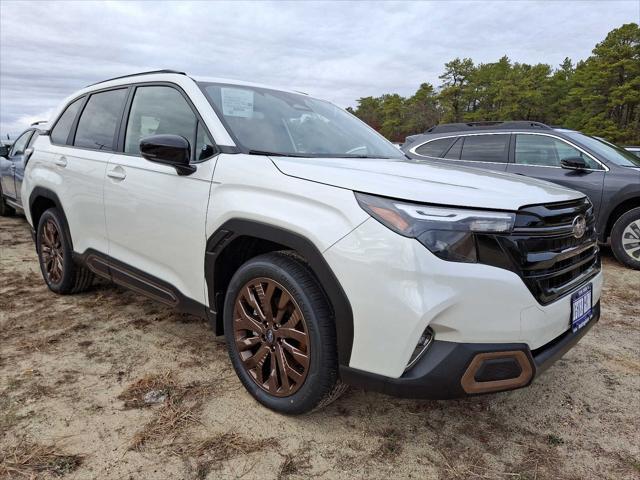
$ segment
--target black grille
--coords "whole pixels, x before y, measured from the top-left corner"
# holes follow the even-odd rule
[[[600,269],[600,261],[595,228],[595,219],[591,203],[586,198],[575,201],[524,207],[517,212],[514,232],[510,235],[478,239],[479,255],[481,262],[509,269],[519,274],[531,292],[541,304],[548,304],[559,298],[598,273]],[[585,217],[586,229],[581,238],[576,238],[573,229],[573,221],[581,215]]]

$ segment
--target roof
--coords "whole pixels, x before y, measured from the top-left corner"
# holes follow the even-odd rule
[[[484,122],[477,122],[455,123],[442,124],[436,125],[425,131],[424,133],[442,133],[466,131],[504,130],[519,129],[551,130],[553,128],[540,122],[530,121],[486,121]]]
[[[96,86],[108,82],[135,77],[150,75],[160,75],[164,74],[173,75],[182,75],[198,82],[206,82],[226,84],[247,86],[288,92],[306,95],[306,93],[286,88],[281,88],[263,84],[232,79],[223,78],[192,76],[187,75],[185,72],[169,69],[161,69],[159,70],[145,71],[106,79],[89,85],[85,88]]]

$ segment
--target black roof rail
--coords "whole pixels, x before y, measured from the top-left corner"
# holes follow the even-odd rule
[[[540,122],[530,121],[485,121],[483,122],[452,123],[436,125],[425,131],[425,133],[441,133],[462,131],[485,130],[494,129],[498,130],[503,129],[553,129],[547,125]]]
[[[167,73],[184,75],[186,76],[185,72],[167,69],[162,69],[160,70],[148,71],[136,73],[115,77],[98,82],[88,85],[85,88],[103,83],[114,80],[125,78],[142,75],[161,74]]]

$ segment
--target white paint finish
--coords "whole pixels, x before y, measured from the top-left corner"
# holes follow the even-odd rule
[[[107,253],[114,258],[173,285],[184,295],[205,304],[204,286],[205,226],[211,183],[216,157],[199,164],[196,172],[188,176],[179,176],[173,167],[150,162],[140,156],[119,154],[114,154],[107,168],[107,176],[111,171],[126,175],[124,179],[107,177],[105,184],[105,207],[109,245]]]
[[[220,154],[216,168],[207,222],[207,236],[211,235],[220,225],[233,218],[242,218],[270,224],[299,234],[310,240],[322,252],[369,217],[359,206],[352,191],[285,176],[277,169],[269,158],[262,156],[238,154],[230,155]]]
[[[396,378],[401,375],[421,334],[428,325],[435,331],[435,339],[443,341],[477,343],[524,342],[533,350],[547,343],[569,328],[570,310],[570,294],[548,306],[540,306],[520,278],[512,272],[487,265],[449,262],[439,259],[416,240],[398,236],[371,218],[325,252],[325,258],[341,282],[351,304],[354,316],[354,339],[350,366],[361,370]],[[603,278],[601,273],[594,280],[593,302],[598,302]]]
[[[34,152],[27,166],[22,191],[25,206],[28,202],[30,193],[35,186],[47,188],[56,193],[62,204],[72,237],[75,252],[82,252],[90,247],[106,252],[107,248],[103,195],[103,188],[107,163],[112,154],[110,153],[53,145],[48,136],[40,136],[34,146]],[[26,217],[31,220],[30,212]]]
[[[414,160],[299,158],[274,157],[274,162],[283,173],[298,178],[302,178],[363,192],[420,202],[492,209],[515,210],[522,206],[539,203],[559,202],[585,197],[581,193],[546,182],[521,176],[479,169]]]

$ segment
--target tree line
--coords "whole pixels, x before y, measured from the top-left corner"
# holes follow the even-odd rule
[[[471,58],[457,58],[445,64],[443,73],[438,77],[442,82],[437,88],[429,83],[423,83],[412,97],[404,97],[398,94],[385,94],[379,97],[365,97],[358,99],[356,109],[347,109],[392,141],[402,142],[407,135],[420,133],[438,123],[505,120],[529,120],[579,130],[587,134],[599,136],[620,144],[640,144],[640,27],[636,22],[611,30],[603,41],[597,44],[588,58],[575,64],[568,57],[557,68],[541,63],[534,65],[516,62],[505,56],[495,62],[475,64]]]

